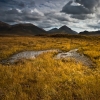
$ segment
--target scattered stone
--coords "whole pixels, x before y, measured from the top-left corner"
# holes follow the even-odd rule
[[[74,58],[77,62],[81,62],[83,65],[88,66],[92,68],[96,67],[95,66],[95,64],[90,60],[92,59],[90,59],[84,55],[77,52],[79,50],[77,49],[73,49],[73,50],[68,51],[70,52],[63,52],[65,53],[61,52],[63,53],[58,53],[55,57],[55,59],[66,59],[67,61],[68,58],[73,59]]]
[[[58,52],[60,50],[55,49],[54,50],[50,50],[36,51],[27,51],[21,52],[11,56],[11,57],[6,60],[4,60],[2,61],[3,65],[5,63],[14,63],[18,61],[18,60],[25,59],[34,59],[41,54],[49,52]]]
[[[61,52],[63,51],[56,49],[52,49],[54,50],[50,50],[36,51],[26,51],[18,53],[10,57],[9,59],[5,60],[2,61],[3,64],[8,63],[12,64],[22,59],[34,59],[41,54],[49,52],[58,52],[58,54],[53,58],[56,59],[65,59],[66,60],[70,58],[70,59],[74,59],[78,62],[81,62],[83,65],[93,68],[95,67],[95,64],[90,60],[92,59],[90,59],[84,55],[77,52],[78,50],[79,49],[75,49],[68,51],[70,52]]]

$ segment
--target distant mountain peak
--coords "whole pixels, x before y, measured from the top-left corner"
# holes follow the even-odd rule
[[[70,28],[65,25],[59,28],[61,30],[72,30]]]
[[[62,28],[69,28],[65,25],[61,26],[63,27],[59,27]]]
[[[49,30],[49,32],[54,33],[61,33],[70,34],[74,34],[78,33],[74,31],[65,25],[64,25],[58,29],[56,28],[52,28],[54,29]]]

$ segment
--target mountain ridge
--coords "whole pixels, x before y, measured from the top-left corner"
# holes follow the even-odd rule
[[[17,35],[29,35],[27,34],[32,35],[42,35],[47,33],[45,30],[38,27],[30,23],[22,23],[11,25],[5,23],[0,21],[0,33],[4,35],[8,34]]]
[[[36,36],[45,35],[49,35],[47,34],[51,35],[49,34],[54,35],[58,35],[56,34],[61,35],[59,34],[64,35],[65,33],[65,35],[69,34],[70,35],[100,35],[100,30],[96,31],[85,31],[81,32],[78,34],[76,33],[78,32],[76,32],[70,28],[65,25],[60,27],[61,28],[54,28],[48,31],[43,30],[45,29],[39,28],[40,27],[33,25],[35,24],[27,23],[22,23],[11,25],[8,24],[4,22],[0,21],[0,35],[5,35],[6,37],[6,34],[11,35],[34,35],[32,36],[36,35],[34,36],[38,35]]]
[[[55,28],[52,29],[47,32],[51,33],[58,33],[71,34],[76,34],[78,33],[74,31],[70,28],[65,25],[63,27],[62,25],[59,29]]]
[[[97,31],[84,31],[79,33],[79,35],[100,35],[100,31],[99,30]]]

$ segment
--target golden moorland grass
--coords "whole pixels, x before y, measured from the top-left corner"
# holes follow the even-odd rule
[[[0,100],[100,100],[100,37],[94,37],[90,36],[92,37],[80,38],[63,38],[43,37],[0,37],[0,60],[5,59],[9,58],[8,57],[21,51],[30,50],[37,50],[56,49],[60,49],[64,51],[68,51],[75,48],[78,48],[79,50],[78,52],[82,53],[90,58],[97,66],[96,68],[92,69],[87,66],[82,65],[81,62],[76,64],[75,60],[68,59],[67,61],[63,59],[59,60],[57,60],[53,59],[53,56],[58,52],[54,52],[42,54],[36,58],[37,59],[31,60],[32,59],[26,60],[24,59],[14,64],[8,64],[4,65],[0,64]]]

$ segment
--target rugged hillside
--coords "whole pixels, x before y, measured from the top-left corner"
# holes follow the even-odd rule
[[[68,27],[64,25],[65,26],[60,27],[59,29],[55,28],[48,31],[50,33],[61,33],[72,34],[76,34],[78,33],[74,31]]]
[[[0,21],[0,32],[5,31],[7,31],[11,26],[8,24]]]
[[[46,32],[46,31],[32,24],[28,23],[29,24],[19,24],[13,25],[10,31],[12,32],[23,33],[27,33],[35,35],[41,34],[45,34]]]
[[[3,22],[0,22],[0,34],[4,34],[2,35],[7,34],[20,35],[42,35],[48,33],[46,31],[32,24],[28,23],[19,24],[11,25],[7,24]]]

